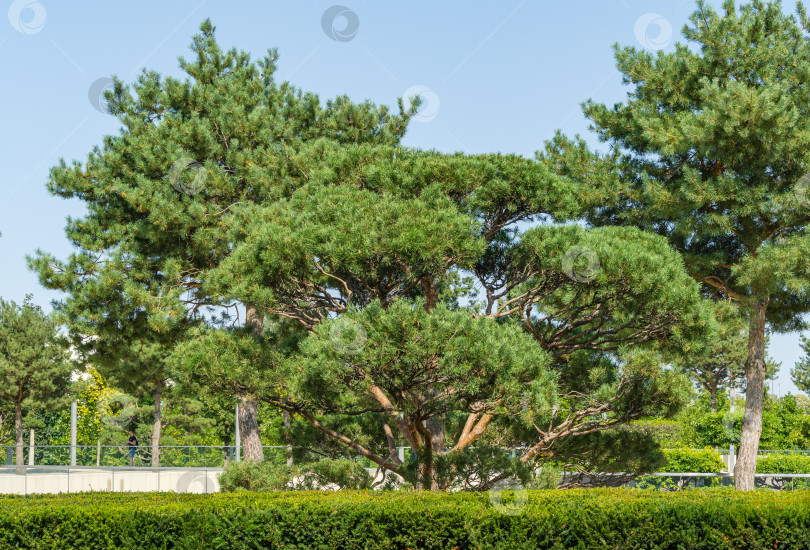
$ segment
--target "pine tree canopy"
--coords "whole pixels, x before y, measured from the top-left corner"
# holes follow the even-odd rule
[[[29,261],[46,286],[69,293],[58,308],[77,336],[95,335],[123,376],[157,365],[167,373],[240,399],[240,413],[260,401],[281,408],[331,440],[350,447],[383,467],[406,473],[389,454],[395,439],[417,448],[420,483],[436,489],[438,466],[451,450],[498,443],[529,447],[521,462],[552,459],[562,440],[609,430],[647,414],[673,415],[686,400],[684,377],[662,366],[661,355],[692,347],[711,323],[711,314],[678,254],[663,236],[628,227],[588,229],[570,223],[608,198],[613,182],[577,181],[546,161],[501,154],[447,154],[404,147],[399,143],[416,106],[399,102],[396,116],[385,107],[341,97],[324,103],[315,95],[275,80],[276,51],[255,63],[245,52],[221,50],[207,21],[193,41],[194,60],[180,62],[187,78],[178,81],[146,70],[130,88],[118,80],[107,101],[122,125],[119,135],[109,136],[83,162],[61,163],[51,171],[50,192],[87,203],[87,215],[67,222],[66,234],[79,251],[62,261],[41,251]],[[341,321],[363,327],[367,340],[347,359],[332,336]],[[242,304],[247,318],[221,329],[202,308],[219,305],[235,316],[235,304]],[[253,409],[256,456],[262,458]],[[599,163],[591,173],[610,175]]]
[[[616,64],[630,90],[625,101],[611,107],[588,100],[583,109],[598,137],[610,147],[606,154],[592,153],[581,138],[569,139],[558,133],[539,157],[549,168],[581,185],[589,181],[597,188],[614,188],[604,204],[590,209],[587,218],[592,225],[630,225],[666,236],[673,248],[682,254],[687,268],[709,298],[732,300],[749,320],[748,356],[746,362],[746,412],[734,481],[738,488],[753,490],[756,455],[761,430],[762,400],[767,373],[766,328],[781,333],[801,328],[810,306],[810,237],[807,229],[810,216],[807,188],[810,181],[810,22],[801,3],[795,15],[784,14],[780,3],[755,0],[737,7],[733,0],[725,0],[721,14],[701,0],[682,33],[687,42],[677,44],[673,52],[652,53],[632,47],[615,47]]]
[[[610,107],[588,100],[583,107],[600,139],[612,146],[608,155],[589,154],[581,141],[556,136],[543,155],[546,161],[574,179],[594,181],[594,173],[616,185],[610,206],[594,209],[588,219],[596,225],[635,225],[667,236],[674,247],[683,254],[689,271],[702,283],[705,293],[740,301],[752,297],[770,296],[768,320],[772,330],[794,330],[802,325],[802,316],[810,307],[807,290],[810,279],[810,242],[806,233],[810,215],[810,203],[803,201],[802,176],[810,171],[810,43],[807,36],[808,21],[801,6],[797,16],[784,15],[780,3],[751,2],[738,9],[728,0],[721,15],[701,1],[683,33],[689,44],[678,44],[674,52],[653,54],[633,47],[616,48],[616,62],[626,84],[632,87],[625,102]]]

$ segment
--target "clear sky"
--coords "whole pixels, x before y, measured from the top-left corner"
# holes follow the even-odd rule
[[[340,94],[394,106],[397,97],[420,91],[427,101],[404,141],[405,145],[446,151],[515,153],[531,157],[558,128],[570,135],[580,133],[596,145],[578,105],[589,97],[612,105],[627,94],[613,63],[612,43],[670,51],[695,4],[692,0],[570,0],[564,3],[542,0],[508,0],[501,2],[342,0],[342,7],[335,7],[334,0],[244,1],[189,0],[122,2],[99,1],[3,0],[9,17],[0,19],[0,65],[5,84],[0,87],[0,118],[3,130],[0,152],[0,296],[20,302],[28,292],[45,308],[56,295],[40,287],[26,267],[24,256],[39,248],[63,257],[71,251],[63,233],[65,217],[82,215],[82,204],[50,196],[45,189],[48,168],[61,158],[84,160],[92,147],[119,130],[118,121],[98,108],[98,92],[111,74],[131,82],[144,67],[180,77],[177,58],[188,53],[189,40],[205,17],[213,19],[218,40],[226,47],[236,46],[260,58],[270,47],[280,51],[279,78],[327,98]],[[800,353],[796,334],[773,337],[771,355],[784,364],[774,388],[778,394],[795,391],[788,374]]]

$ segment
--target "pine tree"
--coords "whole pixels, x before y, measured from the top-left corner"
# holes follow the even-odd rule
[[[717,302],[713,309],[717,321],[716,328],[707,340],[689,351],[676,357],[675,363],[687,372],[698,385],[709,392],[711,411],[717,413],[717,395],[727,387],[739,385],[739,380],[745,376],[744,365],[747,355],[746,345],[747,337],[746,323],[739,313],[738,309],[727,302]]]
[[[737,489],[752,490],[762,422],[764,383],[767,373],[765,349],[766,326],[773,332],[793,331],[803,327],[802,315],[809,310],[810,244],[806,228],[810,218],[803,175],[810,170],[810,46],[805,8],[799,3],[797,15],[785,15],[779,2],[752,1],[737,8],[733,0],[724,1],[722,15],[701,0],[682,33],[691,44],[678,44],[674,52],[653,54],[630,47],[616,49],[617,66],[632,89],[625,102],[611,107],[588,101],[583,108],[601,140],[608,142],[612,150],[606,155],[592,155],[582,141],[572,141],[558,135],[548,146],[543,159],[575,181],[591,181],[603,188],[614,186],[614,195],[588,217],[596,225],[632,225],[665,235],[675,249],[681,252],[692,275],[702,284],[704,294],[719,300],[730,300],[741,308],[750,323],[746,364],[746,409],[734,479]]]
[[[36,306],[32,304],[29,296],[21,306],[0,299],[0,382],[0,399],[14,410],[14,437],[16,448],[16,464],[23,465],[23,412],[35,409],[49,409],[65,403],[71,375],[74,369],[64,339],[60,338],[57,325]]]
[[[791,379],[798,389],[810,396],[810,340],[806,336],[802,335],[801,340],[802,341],[801,345],[804,355],[795,365],[791,372]]]
[[[143,341],[163,340],[188,319],[197,319],[206,306],[226,306],[236,315],[232,296],[217,294],[206,285],[207,274],[229,256],[234,241],[224,222],[234,206],[273,202],[284,197],[310,177],[310,163],[319,156],[300,153],[305,144],[395,144],[401,139],[410,116],[400,102],[400,115],[390,115],[387,108],[365,102],[355,105],[345,95],[322,104],[318,96],[275,79],[277,52],[271,49],[263,59],[254,62],[246,52],[222,50],[214,37],[214,26],[206,20],[193,40],[191,60],[179,59],[187,78],[180,80],[145,70],[131,89],[118,79],[107,97],[110,110],[123,124],[121,135],[105,137],[103,146],[94,149],[85,163],[63,161],[51,170],[49,189],[54,195],[84,200],[89,213],[81,219],[69,219],[66,234],[81,250],[63,262],[40,251],[30,262],[45,286],[70,293],[60,310],[79,323],[100,323],[112,311],[114,319],[143,319],[136,335]],[[255,396],[240,395],[241,432],[247,458],[262,460]],[[264,314],[247,301],[242,322],[260,332]]]

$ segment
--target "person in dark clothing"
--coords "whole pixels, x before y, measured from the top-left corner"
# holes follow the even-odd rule
[[[127,445],[129,448],[129,462],[130,468],[134,466],[134,459],[138,446],[138,442],[136,437],[133,431],[129,431],[129,437],[127,441]]]

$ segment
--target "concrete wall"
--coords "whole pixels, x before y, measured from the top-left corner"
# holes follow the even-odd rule
[[[14,468],[3,468],[0,472],[0,493],[10,494],[69,493],[93,491],[128,492],[163,491],[172,491],[180,493],[213,493],[219,491],[218,478],[223,469],[190,470],[186,469],[75,469],[61,468],[55,471],[29,470],[24,474],[17,474]]]

